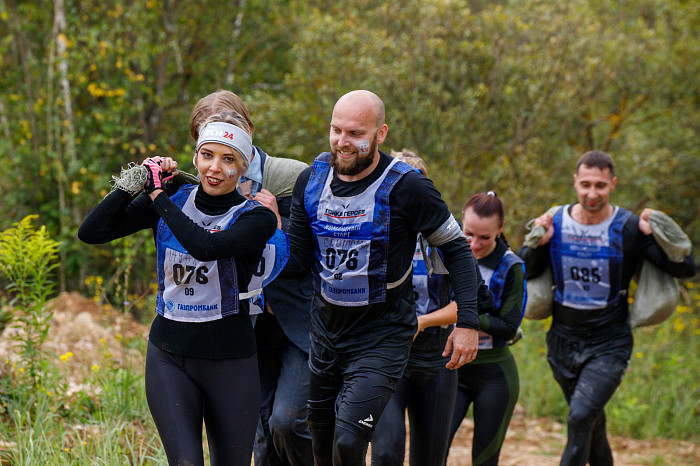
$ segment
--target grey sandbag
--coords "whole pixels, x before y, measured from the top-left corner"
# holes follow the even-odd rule
[[[678,263],[683,261],[691,252],[692,246],[690,239],[677,223],[669,216],[663,212],[656,210],[651,213],[649,219],[653,237],[666,254],[670,261]]]
[[[541,320],[551,316],[553,304],[553,292],[554,288],[553,281],[552,269],[549,264],[542,274],[534,278],[527,279],[526,283],[527,295],[527,299],[525,311],[523,317],[532,320]]]
[[[527,279],[526,283],[527,295],[527,300],[524,314],[524,318],[535,320],[540,320],[545,319],[551,315],[553,305],[554,285],[551,265],[548,265],[542,274],[537,277]],[[537,248],[540,240],[547,231],[543,226],[531,227],[530,231],[525,237],[524,244],[532,249]],[[546,212],[553,215],[563,206],[554,206]],[[534,219],[527,223],[532,225]]]
[[[677,306],[679,299],[678,280],[644,259],[641,264],[639,273],[635,278],[638,284],[634,299],[629,311],[629,320],[632,328],[645,326],[658,325],[672,315]],[[690,239],[670,216],[657,210],[651,213],[649,220],[654,238],[672,262],[682,262],[686,256],[690,253],[692,246]]]
[[[262,187],[267,190],[274,196],[278,198],[291,196],[297,177],[308,165],[301,161],[290,159],[267,156],[263,173]]]
[[[176,174],[171,178],[164,182],[169,183],[174,185],[178,187],[187,184],[199,185],[200,181],[197,176],[190,173],[184,171],[178,170]]]
[[[638,284],[634,299],[629,311],[629,320],[631,328],[656,325],[661,323],[673,314],[679,301],[678,280],[663,271],[647,260],[643,260],[637,280]]]

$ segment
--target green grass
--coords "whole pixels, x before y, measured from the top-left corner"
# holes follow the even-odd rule
[[[67,395],[58,370],[55,377],[44,376],[42,387],[30,387],[22,383],[22,372],[15,366],[6,365],[0,378],[0,395],[3,413],[0,417],[0,438],[5,444],[0,454],[3,464],[22,465],[48,464],[57,465],[166,465],[167,461],[146,403],[143,379],[143,367],[132,367],[105,359],[99,371],[95,370],[82,382],[94,388],[91,393],[79,392]],[[145,353],[145,342],[141,342],[139,350]]]

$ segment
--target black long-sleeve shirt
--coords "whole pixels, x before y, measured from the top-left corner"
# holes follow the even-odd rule
[[[152,202],[146,194],[135,198],[126,192],[115,190],[93,209],[81,225],[78,234],[79,239],[89,244],[101,244],[129,235],[144,229],[151,229],[155,235],[159,219],[163,219],[183,247],[197,260],[208,261],[235,257],[240,292],[245,291],[265,247],[265,243],[274,233],[277,222],[274,212],[262,206],[242,214],[230,228],[217,232],[212,232],[198,225],[183,213],[167,196],[175,192],[162,193]],[[184,356],[216,359],[227,358],[250,357],[255,351],[255,338],[248,314],[248,301],[240,300],[240,313],[214,321],[197,323],[174,321],[157,315],[152,325],[149,340],[161,349]],[[195,206],[201,211],[209,215],[219,215],[246,200],[235,191],[221,196],[210,196],[200,188],[195,195]]]
[[[415,333],[416,318],[413,306],[413,292],[410,277],[400,286],[387,291],[386,302],[356,307],[337,306],[326,302],[318,296],[312,314],[312,336],[326,345],[338,349],[371,345],[378,339],[411,336]],[[428,237],[447,221],[451,215],[440,194],[429,179],[417,172],[409,172],[402,176],[390,193],[390,217],[387,274],[387,282],[391,283],[400,279],[411,266],[418,231]],[[465,237],[460,237],[438,247],[443,254],[459,309],[458,327],[478,329],[476,265]],[[304,205],[304,195],[312,167],[301,173],[294,187],[289,232],[291,244],[291,256],[284,273],[285,276],[299,275],[310,269],[315,259],[315,243],[308,215]],[[358,195],[379,178],[392,160],[387,154],[381,153],[379,164],[371,174],[357,182],[344,182],[334,175],[330,187],[334,196],[349,197]]]
[[[661,247],[657,244],[652,235],[645,235],[638,227],[639,219],[638,215],[631,215],[624,226],[622,234],[623,256],[621,284],[621,290],[627,290],[631,279],[637,270],[642,259],[646,259],[670,275],[680,278],[686,278],[694,276],[697,270],[695,262],[691,252],[681,263],[675,263],[670,261]],[[555,302],[553,309],[553,324],[559,327],[562,331],[574,335],[587,335],[614,325],[623,323],[628,320],[628,300],[622,296],[617,302],[617,306],[591,310],[574,309]],[[526,266],[527,278],[534,278],[543,273],[548,265],[551,265],[550,248],[549,243],[534,249],[524,246],[517,253],[524,259]],[[570,214],[573,205],[568,208]]]

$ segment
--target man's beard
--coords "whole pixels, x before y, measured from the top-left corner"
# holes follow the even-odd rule
[[[365,155],[360,154],[356,147],[354,148],[357,153],[356,157],[348,161],[346,161],[340,158],[337,153],[339,148],[334,146],[331,151],[330,164],[337,174],[351,176],[357,175],[366,169],[372,164],[377,148],[377,141],[376,134],[370,145],[369,153]]]
[[[607,203],[602,202],[598,202],[592,206],[588,204],[585,199],[584,200],[581,204],[584,210],[591,213],[595,213],[600,211],[604,209],[603,208],[607,207]]]

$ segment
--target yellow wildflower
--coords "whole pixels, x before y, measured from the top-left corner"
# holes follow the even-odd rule
[[[675,318],[673,322],[674,326],[674,330],[675,330],[678,332],[680,332],[684,330],[685,329],[685,325],[680,318]]]

